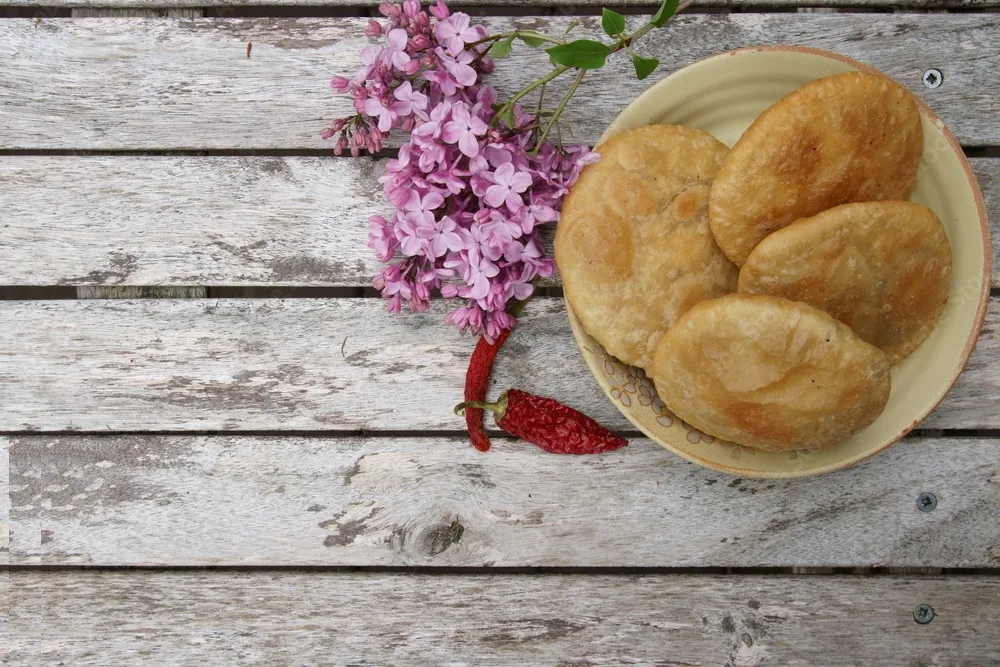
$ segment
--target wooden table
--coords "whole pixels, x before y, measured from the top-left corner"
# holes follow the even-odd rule
[[[766,482],[729,477],[690,464],[637,436],[626,450],[595,458],[554,457],[517,441],[502,441],[486,456],[469,448],[453,411],[473,342],[442,323],[442,303],[422,315],[390,316],[368,287],[377,262],[366,246],[367,215],[386,209],[377,181],[381,160],[332,157],[318,130],[349,108],[326,85],[331,74],[355,71],[370,5],[346,0],[6,0],[0,27],[0,446],[3,559],[3,648],[10,664],[517,665],[999,664],[1000,640],[1000,295],[997,291],[976,353],[956,388],[912,437],[853,469],[813,479]],[[820,0],[825,9],[795,11],[795,0],[708,1],[649,38],[646,49],[666,63],[651,81],[706,55],[742,46],[789,42],[834,50],[887,71],[925,100],[967,147],[995,222],[1000,216],[1000,21],[994,0],[916,0],[900,10],[881,0]],[[555,280],[528,308],[496,371],[497,385],[556,395],[619,431],[631,428],[591,379],[573,343]],[[579,140],[591,142],[641,88],[618,58],[608,76],[588,77],[571,115]],[[586,30],[598,32],[598,4],[491,0],[477,11],[488,25],[560,29],[580,13]],[[538,57],[522,52],[499,66],[500,90],[510,92],[540,72]],[[943,72],[943,86],[926,88],[921,75],[931,67]],[[926,491],[937,497],[934,511],[920,511],[916,498]],[[934,608],[930,624],[913,620],[916,607]]]

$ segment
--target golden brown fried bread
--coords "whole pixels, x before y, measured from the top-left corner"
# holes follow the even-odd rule
[[[802,217],[808,217],[839,204],[858,201],[908,199],[912,191],[923,144],[921,121],[916,104],[909,91],[886,77],[870,73],[850,72],[815,80],[778,101],[759,116],[732,149],[713,184],[710,203],[711,228],[720,247],[731,260],[741,267],[751,251],[764,237]]]
[[[873,422],[884,409],[890,392],[889,364],[884,352],[865,342],[828,314],[805,304],[776,297],[735,294],[702,302],[683,315],[660,340],[649,373],[663,402],[685,421],[708,434],[743,445],[768,450],[817,449],[838,444]]]
[[[853,329],[861,338],[884,351],[892,364],[898,362],[919,346],[932,331],[948,299],[951,279],[951,247],[940,219],[929,208],[913,202],[887,201],[845,204],[798,221],[766,237],[751,253],[740,273],[739,291],[750,294],[768,294],[806,303],[827,312]]]
[[[622,362],[641,367],[648,367],[660,336],[683,312],[700,301],[735,291],[738,271],[717,246],[709,230],[707,209],[710,184],[729,149],[706,132],[681,126],[653,125],[624,131],[596,147],[602,158],[585,169],[564,202],[555,240],[555,257],[569,302],[586,331]]]

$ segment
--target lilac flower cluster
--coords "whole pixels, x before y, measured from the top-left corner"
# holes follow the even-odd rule
[[[392,129],[411,132],[396,159],[389,160],[381,182],[394,211],[390,216],[372,216],[368,244],[386,266],[373,280],[393,312],[400,312],[404,302],[411,311],[427,310],[432,292],[465,300],[465,304],[448,314],[445,321],[492,339],[516,323],[507,311],[510,302],[530,297],[536,277],[551,276],[555,264],[543,251],[538,227],[558,220],[560,203],[585,165],[599,159],[583,145],[559,146],[544,140],[539,146],[540,119],[515,104],[504,123],[497,117],[498,101],[494,88],[480,83],[480,76],[493,70],[484,26],[471,24],[468,14],[451,12],[442,0],[428,8],[435,20],[414,0],[407,0],[401,5],[379,5],[386,24],[370,21],[365,34],[384,38],[385,46],[368,46],[362,53],[363,69],[352,79],[334,77],[333,89],[352,95],[358,115],[335,121],[324,133],[324,139],[338,134],[335,151],[379,151]]]

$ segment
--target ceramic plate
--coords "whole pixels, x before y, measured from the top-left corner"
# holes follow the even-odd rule
[[[944,223],[953,250],[953,281],[949,301],[935,331],[917,350],[892,369],[892,390],[886,410],[872,425],[837,447],[815,452],[804,449],[782,453],[764,452],[715,439],[685,424],[666,409],[643,371],[626,365],[611,356],[583,330],[567,304],[573,334],[587,364],[607,396],[636,427],[665,448],[704,466],[744,477],[791,477],[815,475],[847,467],[892,445],[921,422],[953,386],[971,354],[984,321],[989,298],[991,261],[988,220],[976,179],[955,138],[928,107],[918,100],[923,122],[925,143],[912,200],[931,207]],[[648,89],[616,118],[601,139],[633,127],[657,123],[679,124],[705,130],[731,147],[757,116],[778,99],[814,79],[852,70],[876,71],[866,65],[829,52],[796,47],[762,47],[724,53],[692,64]]]

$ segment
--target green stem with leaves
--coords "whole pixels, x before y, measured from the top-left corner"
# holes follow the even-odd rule
[[[482,39],[467,44],[467,49],[484,44],[510,39],[520,39],[526,43],[539,42],[546,42],[554,44],[562,44],[566,42],[563,39],[534,31],[512,31],[489,36]]]
[[[500,120],[505,118],[512,110],[517,101],[537,88],[544,85],[572,68],[570,67],[560,67],[555,69],[547,75],[535,81],[513,95],[499,110],[491,123],[495,125]]]
[[[566,106],[575,93],[587,71],[586,69],[580,69],[577,75],[566,94],[561,101],[550,118],[546,126],[539,136],[535,146],[530,153],[535,156],[540,149],[553,126],[556,124]]]
[[[528,94],[551,81],[572,69],[577,70],[577,75],[566,94],[554,111],[532,150],[532,154],[536,154],[554,126],[559,129],[559,118],[578,88],[587,70],[603,67],[607,57],[624,49],[631,55],[637,76],[641,80],[650,74],[660,63],[654,58],[643,58],[631,50],[631,46],[654,28],[660,27],[676,13],[692,4],[694,0],[664,0],[659,8],[647,22],[630,33],[624,34],[625,17],[604,8],[602,16],[602,28],[614,41],[609,44],[588,40],[578,40],[570,42],[532,31],[515,31],[487,37],[471,45],[491,43],[491,51],[498,59],[510,54],[512,40],[521,39],[530,45],[537,46],[544,42],[555,43],[556,47],[548,48],[547,52],[557,66],[549,73],[518,91],[504,104],[500,107],[492,122],[494,126],[501,121],[511,127],[513,106]]]

